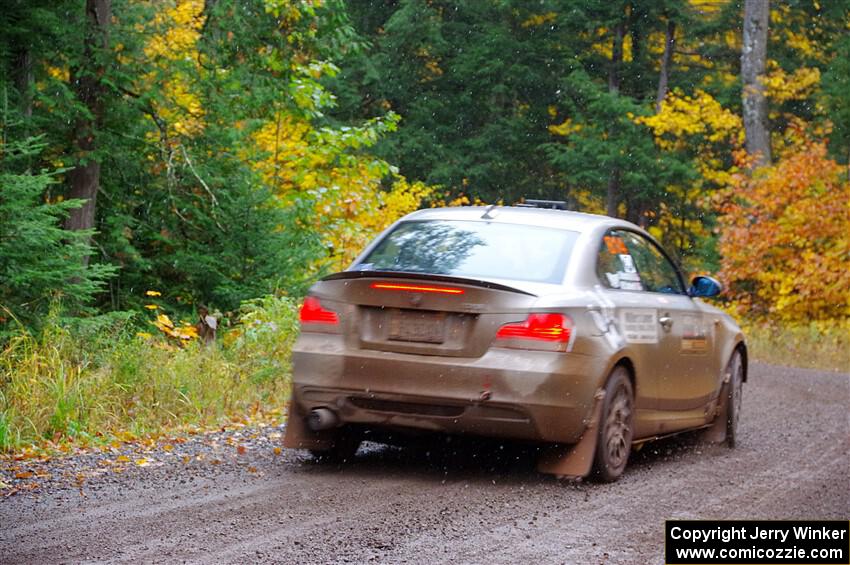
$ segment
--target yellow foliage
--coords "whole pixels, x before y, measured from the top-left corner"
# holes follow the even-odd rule
[[[596,31],[596,41],[592,44],[591,49],[595,52],[610,60],[613,54],[612,46],[613,38],[612,31],[608,28],[598,28]],[[631,35],[627,34],[623,37],[622,51],[623,49],[623,62],[629,62],[633,60]]]
[[[705,75],[702,80],[702,85],[709,86],[719,83],[725,87],[730,87],[739,81],[739,77],[738,76],[728,71],[718,70],[714,73]]]
[[[689,0],[688,3],[696,12],[701,14],[710,18],[719,15],[721,12],[723,7],[731,1],[729,0]]]
[[[161,333],[168,337],[178,340],[178,343],[187,342],[198,338],[197,329],[191,324],[184,322],[179,326],[175,326],[172,320],[165,314],[158,314],[155,320],[151,322]],[[148,339],[151,335],[145,332],[140,332],[140,336]]]
[[[795,8],[789,3],[779,3],[771,4],[770,17],[770,41],[775,41],[793,49],[799,54],[801,59],[813,59],[825,64],[829,58],[829,50],[823,45],[819,45],[818,38],[822,31],[817,18],[813,19],[803,11]]]
[[[315,200],[319,225],[326,235],[325,243],[330,253],[331,264],[336,268],[345,268],[372,238],[400,217],[419,208],[422,201],[432,194],[433,188],[420,183],[409,183],[402,177],[396,176],[389,190],[382,190],[381,185],[386,175],[385,166],[367,155],[352,159],[340,159],[338,151],[326,150],[312,137],[313,127],[303,119],[281,113],[257,130],[253,137],[255,144],[267,156],[254,162],[265,181],[279,197],[284,199],[293,194],[306,193]]]
[[[801,100],[810,97],[820,82],[820,72],[818,68],[802,67],[789,74],[780,67],[776,61],[770,60],[768,64],[768,74],[761,79],[767,90],[767,96],[778,102],[784,102],[790,100]]]
[[[658,31],[650,33],[647,39],[647,49],[650,54],[660,57],[664,52],[666,41],[666,34],[663,32],[656,32]]]
[[[693,96],[688,96],[677,90],[668,94],[662,104],[661,111],[654,115],[634,118],[635,122],[649,127],[653,132],[660,147],[666,150],[675,149],[686,142],[685,138],[694,135],[700,135],[712,143],[731,139],[736,140],[743,130],[741,119],[734,113],[724,108],[707,92],[697,89]]]
[[[582,128],[582,124],[574,124],[570,118],[568,118],[560,124],[554,125],[550,125],[548,128],[549,132],[555,135],[564,136],[568,136],[573,133],[579,132]]]
[[[136,89],[140,91],[146,90],[154,84],[159,84],[166,103],[154,103],[154,109],[167,126],[169,137],[198,135],[204,128],[204,111],[197,95],[192,91],[193,84],[189,77],[179,70],[179,65],[173,65],[177,61],[190,61],[197,67],[198,54],[197,44],[204,21],[203,12],[204,0],[176,0],[163,9],[158,11],[153,19],[145,25],[139,24],[137,31],[147,37],[143,52],[145,56],[156,64],[158,68],[142,76]],[[151,141],[155,141],[159,134],[150,134]]]
[[[740,30],[727,30],[724,34],[724,40],[727,47],[735,51],[740,51],[742,43],[742,34]]]
[[[785,40],[786,45],[812,58],[819,60],[824,60],[825,50],[818,50],[816,43],[804,34],[787,29],[785,32],[786,39]]]
[[[432,194],[434,189],[420,182],[410,183],[402,177],[397,177],[389,191],[383,191],[378,188],[376,178],[371,185],[362,183],[350,185],[350,191],[326,191],[318,203],[322,214],[322,223],[331,227],[327,232],[326,240],[331,252],[331,263],[335,268],[342,269],[348,266],[371,240],[379,233],[401,217],[419,208],[422,202]]]
[[[70,79],[70,73],[68,67],[58,67],[50,65],[47,65],[46,68],[48,75],[55,79],[59,80],[63,82],[68,82]]]
[[[698,157],[696,165],[702,179],[717,186],[726,186],[736,169],[726,169],[723,157],[727,151],[726,144],[740,146],[743,142],[744,131],[741,119],[738,115],[726,109],[709,94],[703,90],[697,89],[692,96],[684,95],[679,89],[669,93],[662,104],[661,111],[653,115],[633,118],[636,123],[645,125],[651,129],[660,148],[666,151],[696,149]]]
[[[178,0],[173,7],[158,11],[150,24],[153,29],[159,31],[149,37],[144,49],[145,56],[153,60],[159,57],[172,61],[184,59],[186,55],[194,51],[204,20],[202,16],[204,7],[204,0]],[[141,31],[146,31],[143,27]]]
[[[159,314],[156,319],[154,324],[158,329],[163,330],[163,328],[174,329],[174,324],[166,314]]]
[[[309,171],[299,180],[300,173],[304,166],[303,159],[310,158],[306,165],[313,170],[328,163],[323,163],[320,155],[311,151],[310,141],[306,138],[312,129],[311,125],[303,119],[278,113],[276,117],[270,120],[253,134],[253,138],[259,149],[269,154],[268,158],[256,162],[255,166],[261,173],[266,183],[280,194],[297,189],[310,189],[316,187],[315,174]]]
[[[557,18],[557,14],[554,12],[550,12],[543,14],[533,14],[520,24],[522,28],[537,27],[549,23],[554,23]]]
[[[598,214],[606,214],[606,202],[591,190],[587,189],[576,188],[570,190],[570,196],[577,204],[579,210],[589,213]]]

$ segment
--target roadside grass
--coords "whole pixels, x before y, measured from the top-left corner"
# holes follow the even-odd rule
[[[841,320],[812,322],[806,325],[785,324],[767,321],[743,320],[742,324],[746,337],[751,360],[780,365],[850,373],[850,320]]]
[[[209,428],[262,413],[280,416],[289,394],[290,350],[297,332],[297,302],[288,298],[266,297],[244,305],[237,325],[221,334],[217,343],[206,347],[196,340],[182,346],[161,336],[138,337],[127,323],[117,323],[94,334],[67,328],[53,321],[37,336],[22,332],[8,340],[0,354],[0,452],[17,451],[27,447],[67,445],[84,446],[159,434],[187,427]]]

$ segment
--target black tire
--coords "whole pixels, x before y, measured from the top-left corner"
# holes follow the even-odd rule
[[[618,479],[625,470],[631,450],[631,445],[634,429],[634,395],[628,371],[620,365],[611,373],[606,384],[600,420],[598,424],[598,438],[594,460],[594,477],[603,482],[612,482]]]
[[[738,442],[738,423],[740,418],[742,401],[743,367],[740,351],[736,350],[733,354],[727,366],[727,372],[730,376],[725,399],[726,403],[726,443],[730,448],[734,448]]]
[[[311,455],[320,463],[338,464],[349,462],[353,460],[362,442],[362,435],[356,431],[343,428],[336,432],[332,446],[325,450],[310,450]]]

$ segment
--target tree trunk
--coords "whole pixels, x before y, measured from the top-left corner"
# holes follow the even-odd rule
[[[620,170],[618,166],[614,166],[610,174],[607,189],[607,198],[606,215],[613,217],[617,217],[618,212],[619,196],[620,174]]]
[[[20,110],[23,117],[28,120],[32,115],[32,105],[33,99],[32,94],[33,72],[32,55],[28,46],[22,46],[14,53],[14,81],[15,89],[18,93],[20,102]]]
[[[656,101],[656,113],[661,111],[662,104],[667,94],[670,69],[672,58],[672,54],[675,47],[675,23],[672,19],[668,19],[665,35],[665,44],[660,66],[660,70]]]
[[[619,93],[620,85],[620,80],[619,67],[623,57],[624,22],[620,22],[614,28],[614,36],[612,40],[612,48],[611,63],[609,67],[608,82],[609,92],[616,94]]]
[[[770,134],[768,129],[767,102],[764,85],[762,81],[765,74],[769,17],[769,0],[745,0],[744,5],[743,40],[741,62],[743,119],[746,138],[746,150],[754,159],[754,167],[769,165],[771,161]]]
[[[619,94],[620,84],[620,78],[619,67],[623,57],[624,22],[619,22],[614,29],[614,36],[612,42],[612,53],[608,79],[609,93],[615,95]],[[620,170],[618,164],[614,163],[611,170],[608,182],[606,198],[606,214],[613,217],[617,216],[620,194]]]
[[[71,84],[78,99],[89,111],[90,116],[82,116],[77,118],[74,125],[73,138],[74,150],[79,158],[77,165],[68,174],[69,190],[66,198],[86,200],[81,208],[71,210],[64,227],[69,230],[82,230],[94,228],[95,222],[96,200],[100,184],[100,163],[95,153],[97,148],[96,129],[102,124],[103,114],[103,87],[101,80],[105,70],[103,62],[104,51],[108,48],[108,36],[111,14],[111,0],[86,0],[86,26],[84,42],[84,60],[80,66],[71,71]]]

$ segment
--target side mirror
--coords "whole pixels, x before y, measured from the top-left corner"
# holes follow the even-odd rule
[[[698,276],[693,278],[691,286],[688,291],[689,296],[694,297],[701,297],[706,298],[716,296],[722,292],[723,288],[720,282],[711,277],[705,276]]]

